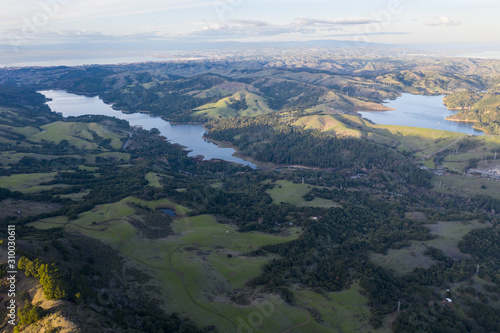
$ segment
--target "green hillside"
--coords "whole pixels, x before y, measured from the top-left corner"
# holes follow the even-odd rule
[[[197,117],[212,118],[227,118],[239,116],[254,116],[271,113],[273,112],[266,101],[262,96],[244,90],[235,93],[228,97],[223,98],[216,102],[206,104],[194,109],[193,115]]]

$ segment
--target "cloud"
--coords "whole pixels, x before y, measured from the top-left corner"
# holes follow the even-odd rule
[[[65,43],[72,44],[86,44],[118,42],[139,42],[147,40],[153,40],[159,36],[155,33],[140,33],[129,35],[120,36],[108,34],[104,34],[98,31],[76,30],[47,30],[43,29],[30,31],[21,29],[10,29],[1,34],[0,40],[0,44],[11,45],[15,50],[32,45],[60,45]]]
[[[207,23],[202,30],[193,32],[187,36],[190,37],[223,38],[244,37],[267,36],[278,35],[290,33],[298,33],[302,34],[313,33],[315,29],[308,29],[300,26],[284,25],[268,25],[270,24],[254,26],[256,25],[249,25],[235,24],[231,22],[219,23],[221,22]]]
[[[433,18],[434,19],[425,23],[426,26],[457,26],[463,24],[459,21],[450,19],[448,16],[442,16],[438,18],[437,17]]]
[[[269,26],[269,24],[268,23],[264,21],[254,20],[243,20],[240,19],[236,20],[228,20],[227,22],[237,25],[245,27],[260,27]]]
[[[49,18],[51,23],[58,22],[65,22],[86,21],[97,19],[116,17],[121,17],[187,9],[202,7],[213,7],[213,3],[208,0],[166,0],[162,1],[152,0],[87,0],[83,1],[69,0],[24,0],[21,2],[17,0],[2,0],[2,9],[0,12],[0,29],[5,29],[16,28],[22,25],[26,20],[30,21],[39,20],[44,17]]]
[[[296,18],[292,23],[279,25],[257,20],[230,20],[214,22],[207,22],[203,29],[190,33],[186,37],[212,38],[216,39],[245,37],[268,36],[273,36],[292,33],[293,34],[310,35],[321,32],[325,33],[343,30],[343,26],[352,25],[357,25],[370,24],[378,21],[371,18],[356,18],[340,18],[332,20],[322,20],[306,18]]]
[[[322,20],[303,18],[297,18],[294,22],[303,26],[313,26],[326,27],[330,26],[349,25],[356,25],[369,24],[379,22],[372,18],[360,18],[354,17],[356,18],[340,18],[332,20]]]

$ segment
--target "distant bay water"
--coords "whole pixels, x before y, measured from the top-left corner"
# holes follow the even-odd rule
[[[95,115],[102,115],[114,117],[128,121],[131,126],[140,126],[144,129],[149,130],[156,127],[171,143],[177,143],[185,147],[188,152],[188,156],[192,157],[202,155],[204,160],[217,159],[233,162],[249,166],[256,169],[256,165],[243,159],[233,156],[236,151],[232,148],[222,148],[215,144],[203,138],[205,130],[201,125],[187,124],[173,125],[159,117],[143,113],[137,113],[127,114],[114,109],[109,105],[105,104],[98,96],[91,97],[70,93],[60,90],[47,90],[38,92],[53,100],[47,103],[52,111],[61,113],[65,117],[72,116]]]
[[[500,59],[500,51],[486,51],[484,52],[473,53],[465,54],[461,54],[456,56],[456,57],[465,58],[471,58],[490,59]]]
[[[443,96],[432,96],[416,95],[405,93],[400,98],[383,103],[386,106],[396,110],[392,111],[377,111],[357,112],[364,118],[368,119],[376,124],[405,126],[425,128],[448,131],[456,132],[473,135],[483,135],[483,132],[473,128],[471,123],[449,121],[444,118],[457,113],[446,108],[443,102]]]

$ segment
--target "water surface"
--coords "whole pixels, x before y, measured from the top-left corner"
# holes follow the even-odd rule
[[[148,130],[155,128],[172,143],[177,143],[185,147],[189,151],[188,156],[192,157],[202,155],[204,160],[217,159],[233,162],[249,166],[253,168],[257,168],[255,164],[233,156],[236,151],[232,148],[222,148],[211,142],[203,138],[205,130],[201,125],[187,124],[173,125],[159,117],[141,113],[126,114],[120,111],[114,110],[111,106],[106,104],[96,96],[94,97],[83,96],[59,90],[40,91],[40,93],[53,100],[47,103],[54,112],[59,112],[65,117],[72,116],[95,115],[102,115],[114,117],[128,121],[131,126],[142,126],[143,129]]]
[[[161,211],[171,217],[177,217],[177,215],[176,215],[174,210],[170,209],[160,209]]]
[[[483,135],[483,132],[472,128],[473,123],[456,122],[445,120],[445,118],[456,113],[455,111],[448,110],[443,103],[443,96],[431,96],[415,95],[406,93],[395,100],[387,101],[384,105],[396,111],[381,111],[359,112],[363,118],[368,119],[377,124],[405,126],[425,128],[442,130],[474,135]]]

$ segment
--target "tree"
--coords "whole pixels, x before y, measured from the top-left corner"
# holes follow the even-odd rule
[[[18,317],[19,319],[19,324],[24,325],[28,325],[32,323],[36,322],[42,318],[44,310],[40,307],[36,305],[34,305],[28,302],[23,308],[19,309]]]
[[[40,282],[44,289],[44,293],[47,299],[61,299],[66,297],[66,292],[63,286],[62,279],[59,273],[59,271],[53,263],[52,265],[46,264],[41,264],[38,270],[38,273],[40,278]]]

